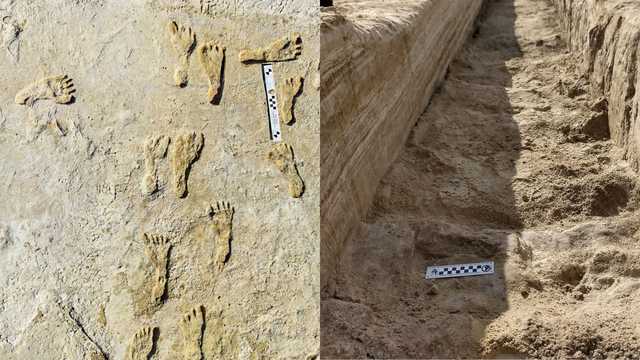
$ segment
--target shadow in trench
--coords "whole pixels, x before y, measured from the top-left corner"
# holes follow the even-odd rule
[[[449,69],[448,76],[413,130],[402,153],[393,164],[378,188],[374,204],[362,225],[362,231],[348,241],[340,266],[335,295],[321,302],[321,353],[323,358],[476,358],[481,356],[481,342],[487,325],[507,309],[504,267],[508,246],[516,242],[522,224],[516,210],[512,180],[516,172],[515,165],[520,153],[521,139],[506,90],[512,85],[507,61],[522,55],[514,32],[515,12],[513,0],[496,0],[489,3],[480,18],[477,31],[467,42]],[[492,260],[497,264],[495,275],[425,280],[425,266],[474,262]],[[513,358],[517,354],[501,354]]]

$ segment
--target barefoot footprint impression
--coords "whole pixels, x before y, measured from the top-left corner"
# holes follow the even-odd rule
[[[280,115],[283,120],[287,125],[291,125],[294,120],[293,109],[295,102],[295,98],[301,93],[304,78],[300,77],[286,78],[284,84],[279,86],[280,90],[280,96],[282,100],[280,104]]]
[[[269,62],[295,60],[302,52],[302,39],[299,33],[291,33],[291,34],[275,41],[266,47],[265,48],[247,49],[240,52],[239,57],[240,61],[244,63],[258,62],[265,61]]]
[[[135,333],[131,340],[126,352],[125,360],[148,360],[151,353],[153,349],[154,341],[153,337],[155,329],[147,326],[142,328]]]
[[[173,184],[176,195],[181,198],[186,196],[187,192],[187,183],[189,171],[191,166],[198,158],[204,143],[204,137],[202,133],[192,132],[179,135],[175,140],[170,153],[170,163],[173,175]]]
[[[304,191],[304,183],[298,172],[294,159],[294,155],[292,147],[285,143],[278,143],[273,145],[272,149],[268,154],[268,158],[286,178],[288,182],[289,192],[292,197],[296,198],[301,197]]]
[[[37,100],[53,100],[57,103],[62,104],[67,104],[73,101],[75,90],[73,80],[66,75],[48,77],[38,80],[19,91],[15,98],[15,103],[23,105],[32,106]]]
[[[215,255],[214,260],[219,272],[223,269],[225,264],[228,260],[230,253],[230,248],[232,224],[234,209],[228,202],[218,202],[215,208],[210,206],[209,216],[211,217],[215,238],[214,240],[215,250]]]
[[[145,252],[154,267],[154,280],[151,292],[152,302],[155,306],[161,305],[166,291],[167,279],[167,274],[168,256],[171,245],[168,238],[160,235],[150,235],[145,233],[144,236],[145,248]]]
[[[196,306],[188,311],[182,318],[179,323],[183,342],[182,344],[183,360],[202,360],[202,341],[204,321],[203,306]]]
[[[225,48],[214,41],[210,41],[199,46],[197,51],[201,66],[203,67],[204,71],[207,76],[209,83],[208,93],[207,95],[209,103],[219,103],[220,92],[222,79],[222,74],[225,52]]]
[[[194,49],[196,40],[196,36],[190,27],[180,26],[174,21],[173,21],[168,24],[168,28],[170,33],[170,39],[178,56],[178,61],[174,73],[174,81],[176,86],[183,87],[187,85],[188,81],[188,77],[189,59]]]
[[[168,136],[162,135],[161,136],[149,137],[144,144],[144,155],[145,171],[141,185],[144,195],[152,195],[158,188],[157,165],[157,161],[165,157],[171,139]]]

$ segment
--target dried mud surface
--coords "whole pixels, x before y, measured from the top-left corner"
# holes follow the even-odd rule
[[[542,0],[500,0],[490,2],[477,30],[452,65],[447,78],[416,125],[404,149],[382,181],[373,206],[359,233],[348,242],[334,295],[322,303],[322,354],[324,358],[512,358],[571,359],[640,358],[640,319],[636,310],[640,304],[640,227],[637,176],[610,139],[606,101],[590,95],[588,80],[581,76],[581,63],[564,45],[553,6]],[[424,266],[478,261],[495,260],[496,275],[431,281],[424,279]]]

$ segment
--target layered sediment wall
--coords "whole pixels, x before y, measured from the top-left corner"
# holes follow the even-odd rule
[[[609,124],[611,136],[615,143],[623,149],[624,156],[637,171],[640,167],[640,94],[636,90],[640,84],[640,69],[638,56],[640,40],[640,2],[619,0],[613,1],[588,0],[552,0],[560,15],[563,29],[572,51],[579,53],[583,62],[584,75],[589,81],[593,95],[607,98],[609,110]]]
[[[380,179],[403,146],[412,127],[444,75],[449,63],[469,34],[482,5],[482,0],[416,0],[395,3],[378,1],[340,3],[334,8],[322,14],[321,53],[321,183],[321,240],[321,285],[323,294],[330,293],[332,280],[344,242],[349,238],[369,207]]]

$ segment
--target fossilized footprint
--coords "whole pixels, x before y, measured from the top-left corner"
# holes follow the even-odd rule
[[[143,327],[136,332],[130,341],[129,345],[126,352],[125,360],[148,360],[150,355],[153,348],[154,342],[153,335],[155,328],[147,327]]]
[[[249,49],[241,51],[239,55],[240,61],[244,63],[264,61],[284,61],[296,59],[302,52],[302,40],[300,34],[296,33],[291,33],[291,34],[275,41],[265,48]]]
[[[147,138],[144,146],[144,150],[145,172],[143,177],[142,186],[143,193],[146,195],[150,195],[156,191],[158,187],[157,180],[157,166],[156,162],[166,156],[168,146],[170,142],[170,137],[163,135],[159,136],[154,136]]]
[[[298,198],[304,193],[304,183],[298,172],[297,168],[294,161],[294,154],[291,146],[285,143],[277,143],[272,146],[272,148],[268,154],[268,158],[278,169],[283,174],[284,174],[289,184],[289,192],[293,198]]]
[[[212,226],[215,236],[214,242],[215,246],[215,256],[214,260],[218,270],[222,270],[229,257],[230,251],[231,234],[234,209],[228,202],[217,202],[216,207],[210,206],[209,212],[212,222]]]
[[[292,124],[294,119],[293,112],[293,108],[295,103],[295,99],[300,93],[302,89],[303,77],[296,77],[292,78],[287,78],[283,84],[279,85],[280,91],[279,90],[281,100],[280,105],[280,115],[284,122],[288,125]]]
[[[196,35],[190,27],[178,26],[175,21],[171,21],[168,25],[171,41],[178,56],[178,61],[174,73],[174,80],[176,85],[180,87],[187,86],[188,78],[189,59],[194,49],[196,40]]]
[[[183,360],[202,360],[202,341],[204,321],[203,306],[196,306],[188,311],[182,318],[179,323],[179,328],[180,328],[183,340],[182,348],[183,352]]]
[[[73,80],[66,75],[47,77],[39,80],[29,85],[16,94],[15,101],[18,104],[25,104],[29,106],[33,105],[37,100],[50,99],[60,104],[68,104],[73,100],[75,91]]]
[[[158,305],[162,304],[164,293],[165,295],[167,284],[167,270],[169,250],[171,246],[168,238],[160,235],[151,235],[145,233],[143,236],[145,244],[145,252],[154,267],[154,282],[151,292],[153,304]]]
[[[210,41],[198,47],[197,53],[201,64],[208,78],[209,83],[208,94],[208,101],[211,103],[219,103],[219,98],[221,87],[223,73],[222,75],[225,53],[225,48],[214,41]]]
[[[193,133],[180,134],[174,141],[170,153],[170,163],[173,174],[173,183],[175,192],[178,197],[184,197],[187,193],[187,181],[190,168],[192,163],[196,161],[203,146],[204,142],[204,138],[202,133],[199,134]]]

